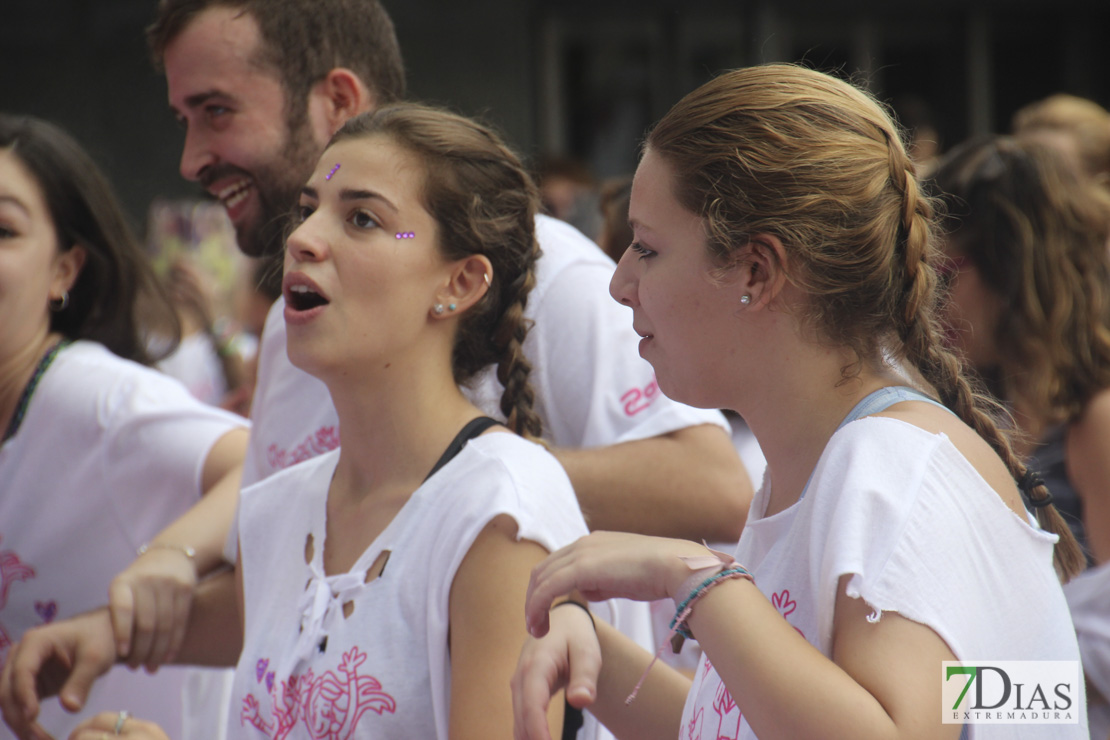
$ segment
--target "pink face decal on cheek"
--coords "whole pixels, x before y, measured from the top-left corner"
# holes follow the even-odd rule
[[[415,232],[398,232],[394,235],[396,239],[410,239],[415,237]]]

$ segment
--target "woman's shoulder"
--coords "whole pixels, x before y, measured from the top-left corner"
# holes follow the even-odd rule
[[[827,504],[837,508],[882,509],[888,516],[897,510],[907,511],[922,492],[958,486],[989,487],[966,457],[957,449],[946,433],[927,429],[901,419],[874,414],[849,423],[834,434],[814,472],[811,489],[816,492],[828,489]]]
[[[492,474],[495,470],[508,479],[543,480],[554,474],[559,484],[559,478],[565,478],[565,472],[556,458],[541,445],[508,431],[494,431],[482,435],[470,441],[467,446],[474,454],[474,458],[481,458],[486,461],[485,465]],[[477,464],[482,465],[483,463],[473,460]]]
[[[41,407],[71,417],[75,414],[89,413],[99,426],[110,427],[130,420],[164,418],[176,422],[189,419],[231,427],[248,425],[247,419],[203,403],[191,395],[179,381],[157,370],[117,356],[98,343],[79,340],[61,350],[42,380],[42,397],[31,402],[41,401]]]
[[[938,449],[948,453],[938,458],[943,475],[964,475],[968,477],[968,485],[981,483],[993,490],[998,498],[1012,511],[1020,517],[1024,516],[1025,509],[1016,485],[1013,474],[993,445],[955,414],[934,404],[919,402],[892,407],[876,416],[919,430],[916,434],[931,436],[939,440]],[[906,431],[903,437],[912,448],[914,432]]]
[[[87,392],[94,392],[108,387],[146,384],[176,386],[181,384],[158,370],[118,356],[99,343],[88,340],[78,340],[72,342],[58,353],[53,364],[59,374],[81,382],[75,383],[76,387]]]
[[[481,435],[468,443],[460,457],[457,474],[469,484],[481,481],[485,495],[511,503],[522,511],[540,514],[556,509],[570,508],[577,509],[577,502],[571,482],[562,466],[554,456],[542,446],[510,432],[497,431]],[[477,490],[475,486],[469,485],[471,489]]]

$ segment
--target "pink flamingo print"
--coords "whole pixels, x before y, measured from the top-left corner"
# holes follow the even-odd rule
[[[289,736],[299,721],[303,721],[314,740],[350,740],[362,716],[368,711],[376,711],[379,715],[396,710],[396,702],[389,694],[383,691],[380,682],[371,676],[358,675],[358,667],[366,661],[367,655],[355,647],[344,654],[338,669],[344,679],[329,671],[318,678],[311,669],[301,676],[280,681],[276,691],[271,687],[270,692],[274,707],[272,714],[274,722],[267,722],[261,715],[261,707],[253,695],[248,695],[243,701],[240,718],[242,724],[249,724],[275,740],[283,740]],[[256,668],[260,683],[269,675]],[[280,700],[273,695],[280,694]]]

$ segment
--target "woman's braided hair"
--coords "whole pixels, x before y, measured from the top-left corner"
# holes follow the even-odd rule
[[[675,195],[688,210],[705,218],[711,254],[724,268],[739,261],[751,235],[762,233],[777,235],[787,250],[787,278],[811,297],[801,321],[822,341],[852,349],[858,361],[844,368],[845,379],[853,376],[864,363],[880,364],[886,357],[913,366],[944,403],[993,447],[1019,482],[1027,472],[995,420],[1006,412],[970,383],[960,360],[946,348],[937,312],[938,296],[936,266],[939,260],[933,200],[922,192],[899,132],[887,111],[868,94],[835,77],[793,65],[773,64],[727,72],[683,98],[649,133],[645,146],[667,161],[677,176]],[[1083,561],[1078,545],[1054,506],[1037,507],[1042,526],[1060,537],[1055,554],[1058,571],[1069,576],[1078,571]],[[1032,502],[1044,501],[1048,491],[1040,484],[1028,493]]]
[[[535,264],[541,253],[533,231],[539,202],[538,191],[522,163],[495,132],[480,123],[448,111],[420,104],[404,103],[387,106],[349,120],[332,139],[332,143],[346,139],[381,135],[418,156],[426,167],[423,204],[439,225],[439,247],[448,261],[484,254],[492,264],[491,284],[485,296],[461,317],[453,353],[453,371],[456,382],[463,385],[487,366],[496,364],[496,376],[504,388],[499,406],[511,430],[536,439],[542,434],[542,422],[533,409],[534,392],[529,382],[531,366],[523,351],[523,342],[532,322],[523,316],[528,296],[535,284]]]

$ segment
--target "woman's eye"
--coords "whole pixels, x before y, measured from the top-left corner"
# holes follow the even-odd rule
[[[298,223],[302,223],[308,219],[315,210],[310,206],[302,205],[297,207],[296,212],[296,220]]]
[[[655,254],[656,253],[637,242],[632,242],[629,247],[630,250],[639,255],[640,259],[645,259]]]
[[[352,224],[361,229],[367,229],[377,227],[378,225],[377,221],[367,213],[363,211],[355,211],[352,215],[350,220]]]

